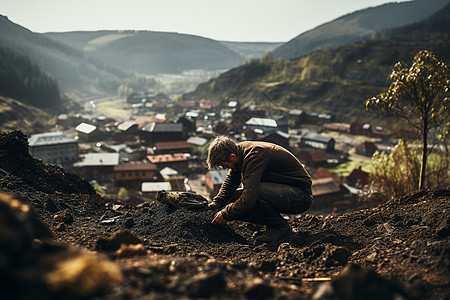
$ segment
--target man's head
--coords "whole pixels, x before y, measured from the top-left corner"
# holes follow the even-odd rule
[[[208,155],[207,162],[209,169],[215,169],[219,167],[236,169],[238,162],[237,154],[238,152],[238,148],[235,142],[229,138],[225,136],[217,136],[211,143],[208,150]]]

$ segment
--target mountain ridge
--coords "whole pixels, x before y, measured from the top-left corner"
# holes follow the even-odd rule
[[[342,16],[303,33],[277,48],[273,52],[274,58],[281,58],[285,60],[295,58],[312,51],[328,47],[332,48],[360,41],[379,31],[387,29],[411,24],[425,19],[430,16],[450,2],[449,0],[416,0],[414,1],[389,3],[356,11]]]
[[[83,50],[97,58],[116,65],[129,71],[150,75],[161,73],[181,73],[185,70],[194,69],[214,70],[227,69],[243,63],[244,58],[236,52],[219,42],[208,38],[192,35],[167,32],[147,31],[115,31],[105,30],[90,32],[83,31],[64,33],[45,33],[44,35],[54,40],[60,41]]]

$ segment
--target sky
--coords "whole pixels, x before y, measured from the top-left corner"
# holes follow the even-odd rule
[[[245,0],[0,0],[0,14],[8,17],[10,21],[37,33],[50,32],[112,30],[142,30],[172,32],[196,35],[222,41],[275,42],[287,42],[302,33],[344,15],[358,10],[391,2],[402,2],[407,0]]]

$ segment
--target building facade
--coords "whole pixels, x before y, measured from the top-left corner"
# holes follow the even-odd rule
[[[65,166],[70,165],[77,161],[78,157],[78,143],[76,139],[68,137],[61,132],[51,132],[49,133],[45,133],[33,135],[29,138],[29,148],[30,154],[34,157],[42,160],[47,163],[60,165],[61,166]]]

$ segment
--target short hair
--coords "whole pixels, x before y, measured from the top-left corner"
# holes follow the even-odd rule
[[[217,136],[211,143],[209,146],[208,153],[207,163],[209,169],[216,169],[220,167],[222,163],[229,161],[230,154],[238,154],[238,148],[236,144],[233,140],[228,137],[224,136]]]

